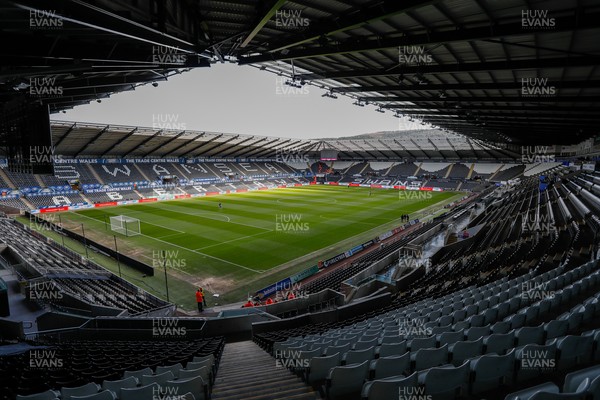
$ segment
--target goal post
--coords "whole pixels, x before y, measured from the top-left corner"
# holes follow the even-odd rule
[[[114,232],[116,232],[126,236],[135,236],[141,234],[140,225],[140,220],[135,218],[123,215],[117,216],[110,216],[111,230]]]

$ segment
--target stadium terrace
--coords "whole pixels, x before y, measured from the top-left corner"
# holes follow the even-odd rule
[[[600,9],[598,1],[549,0],[206,0],[190,1],[0,0],[0,385],[0,400],[598,400],[600,395]]]

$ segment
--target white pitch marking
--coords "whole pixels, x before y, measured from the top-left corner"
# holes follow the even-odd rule
[[[215,244],[199,248],[195,249],[196,250],[202,250],[204,249],[222,245],[222,244],[229,243],[236,241],[261,235],[271,232],[272,231],[264,231],[266,232],[261,232],[253,235],[249,235],[230,240]]]
[[[171,212],[176,213],[187,215],[202,217],[202,215],[216,215],[224,217],[228,219],[227,221],[222,221],[225,222],[250,227],[267,231],[272,231],[271,229],[260,227],[258,226],[231,221],[230,217],[226,215],[215,214],[205,213],[191,213],[179,211],[164,207],[161,207],[161,208]],[[215,220],[220,220],[215,218],[203,217],[204,218]]]
[[[264,271],[260,271],[252,269],[236,263],[226,260],[213,256],[203,253],[197,251],[189,248],[172,243],[150,236],[140,233],[141,236],[144,236],[150,239],[165,243],[169,245],[183,249],[191,252],[223,262],[229,264],[260,274],[264,273]],[[101,221],[83,214],[76,214],[92,220],[97,222],[101,222]],[[72,214],[74,212],[68,211]]]

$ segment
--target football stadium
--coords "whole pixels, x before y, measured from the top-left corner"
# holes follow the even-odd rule
[[[600,400],[600,2],[593,0],[0,0],[0,400],[336,400]]]

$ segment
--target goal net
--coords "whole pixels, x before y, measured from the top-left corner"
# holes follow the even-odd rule
[[[133,236],[141,234],[140,227],[140,223],[139,219],[122,215],[110,217],[111,230],[126,236]]]

